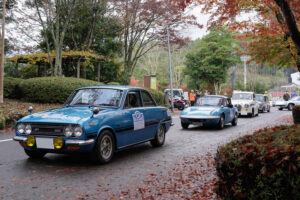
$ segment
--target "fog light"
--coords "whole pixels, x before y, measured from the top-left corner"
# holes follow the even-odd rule
[[[32,147],[35,146],[35,140],[34,136],[28,136],[27,139],[26,143],[28,147]]]
[[[61,138],[55,138],[53,142],[55,149],[61,149],[63,146],[63,139]]]

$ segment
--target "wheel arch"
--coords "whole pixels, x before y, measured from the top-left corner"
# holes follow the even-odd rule
[[[115,147],[114,147],[116,151],[117,147],[117,139],[116,134],[113,128],[109,126],[104,126],[100,128],[97,135],[97,139],[96,139],[97,141],[99,137],[103,131],[107,130],[111,132],[114,138],[115,142]]]

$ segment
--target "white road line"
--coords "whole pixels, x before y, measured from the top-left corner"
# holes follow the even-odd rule
[[[7,139],[3,140],[0,140],[0,144],[2,142],[12,141],[14,139]]]

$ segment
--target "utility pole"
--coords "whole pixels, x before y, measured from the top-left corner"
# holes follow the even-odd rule
[[[3,0],[2,11],[2,27],[1,50],[1,59],[0,76],[0,103],[2,103],[4,102],[3,98],[4,88],[4,59],[5,55],[4,52],[5,46],[4,42],[5,34],[5,20],[6,4],[6,0]]]
[[[169,65],[169,69],[170,83],[170,87],[171,103],[171,111],[174,112],[173,94],[172,75],[172,69],[171,58],[170,43],[170,37],[168,23],[166,27],[167,29],[167,35],[168,49]]]
[[[246,90],[247,84],[247,62],[252,58],[249,56],[241,56],[241,59],[244,63],[244,90]]]

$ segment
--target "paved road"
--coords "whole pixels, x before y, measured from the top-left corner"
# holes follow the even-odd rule
[[[65,155],[47,154],[43,160],[36,160],[28,159],[19,144],[10,140],[14,133],[8,133],[0,134],[0,199],[12,199],[16,200],[21,199],[78,199],[84,197],[88,199],[96,192],[98,199],[106,199],[113,194],[117,193],[122,190],[126,190],[133,187],[146,178],[150,173],[165,172],[184,157],[191,156],[195,154],[210,152],[214,153],[218,146],[240,136],[251,133],[255,130],[269,126],[273,126],[286,123],[285,119],[291,117],[291,112],[272,109],[271,113],[260,114],[259,117],[251,118],[239,118],[238,125],[235,127],[228,125],[222,130],[217,130],[209,128],[193,127],[187,130],[182,130],[178,116],[173,117],[175,124],[167,134],[166,142],[164,146],[160,148],[152,148],[149,143],[142,144],[134,147],[134,148],[117,153],[111,164],[103,165],[95,165],[88,160],[85,155]]]

